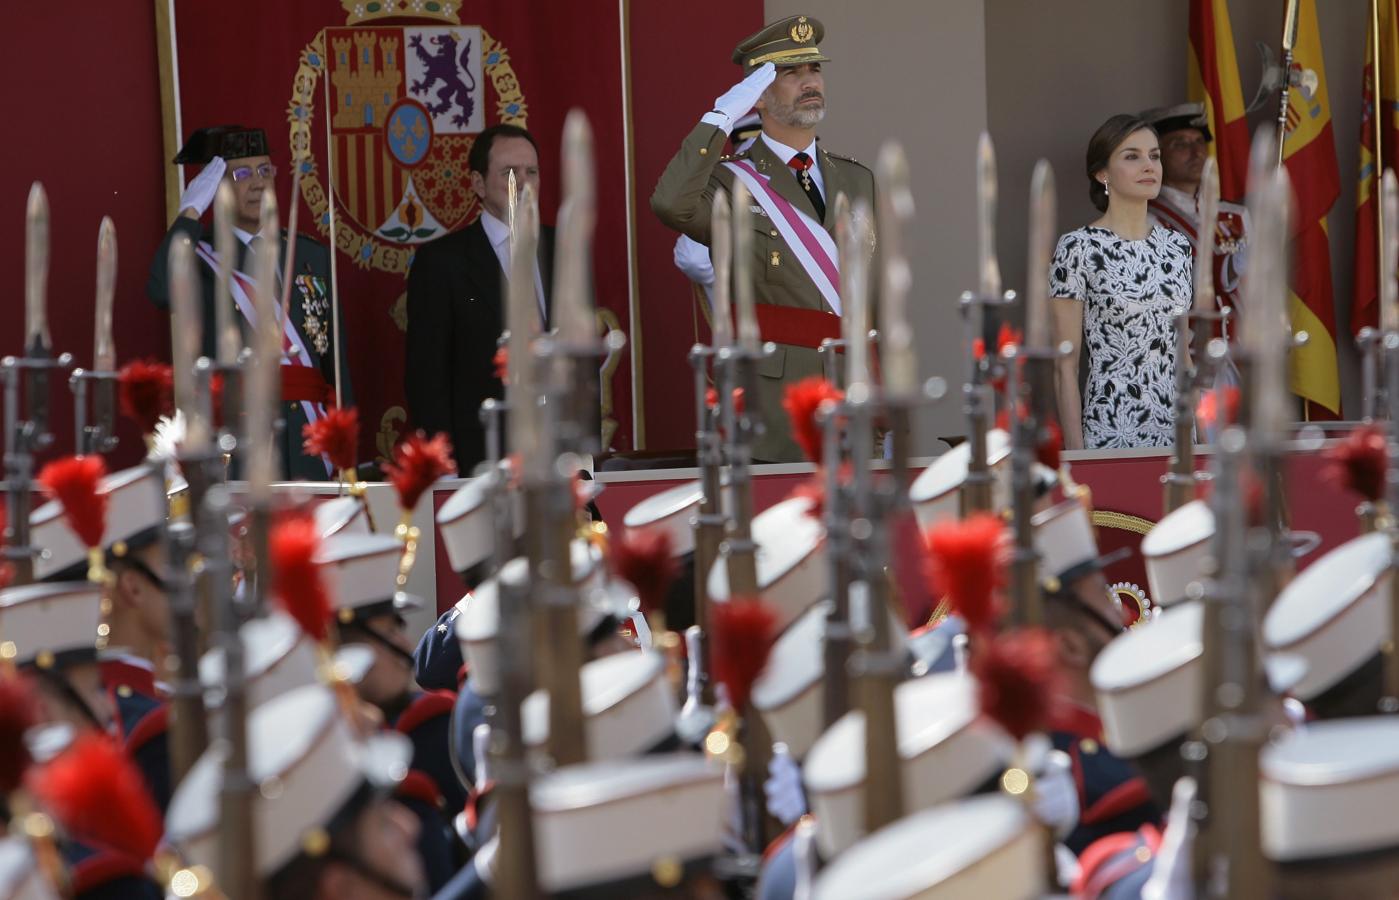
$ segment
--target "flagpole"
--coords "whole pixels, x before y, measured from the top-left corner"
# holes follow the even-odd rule
[[[332,342],[335,404],[337,408],[343,408],[341,344],[342,340],[340,306],[338,299],[338,281],[336,277],[336,258],[337,254],[335,198],[334,147],[332,132],[332,113],[330,87],[329,54],[323,56],[324,69],[322,75],[325,103],[325,113],[324,117],[326,138],[327,164],[330,261],[330,283],[329,287],[332,318]],[[296,204],[297,198],[293,197],[291,203]],[[323,30],[322,35],[328,37],[328,33]]]
[[[1282,40],[1282,79],[1277,127],[1277,165],[1279,169],[1283,164],[1287,130],[1286,126],[1290,101],[1291,73],[1297,29],[1298,5],[1297,0],[1286,0],[1284,24]]]
[[[1372,65],[1371,69],[1373,148],[1373,169],[1371,195],[1376,223],[1376,263],[1377,267],[1376,302],[1380,301],[1386,276],[1386,237],[1384,205],[1381,188],[1385,168],[1383,148],[1383,127],[1381,61],[1381,46],[1379,6],[1380,0],[1371,0],[1371,41]]]

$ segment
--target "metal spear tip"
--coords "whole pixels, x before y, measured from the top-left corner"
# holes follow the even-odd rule
[[[262,192],[260,206],[259,231],[266,240],[275,240],[279,226],[278,206],[276,199],[275,192],[269,189]]]
[[[878,183],[881,189],[881,197],[887,197],[893,213],[902,221],[910,220],[914,214],[913,199],[910,187],[910,177],[907,156],[900,142],[892,140],[885,142],[880,149],[876,166]]]
[[[1257,186],[1261,186],[1273,169],[1278,169],[1278,148],[1276,135],[1271,129],[1261,128],[1256,130],[1251,148],[1247,184],[1247,191],[1251,196]]]
[[[592,128],[585,112],[575,107],[567,113],[563,131],[563,184],[565,195],[571,197],[583,195],[592,196],[594,184],[594,157]]]

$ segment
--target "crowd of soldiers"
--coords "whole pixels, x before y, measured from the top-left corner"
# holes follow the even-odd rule
[[[101,232],[94,368],[72,374],[79,453],[50,460],[49,382],[73,363],[51,347],[45,316],[48,211],[39,185],[29,199],[25,347],[5,360],[6,586],[0,593],[0,778],[10,835],[0,841],[0,896],[301,898],[570,897],[1030,898],[1066,893],[1084,897],[1392,897],[1399,882],[1399,656],[1392,634],[1399,452],[1388,430],[1366,425],[1328,450],[1340,478],[1363,495],[1361,534],[1292,576],[1302,543],[1290,525],[1282,469],[1292,445],[1286,393],[1288,184],[1265,137],[1255,150],[1248,211],[1255,228],[1242,300],[1251,312],[1237,347],[1215,337],[1213,235],[1202,229],[1194,309],[1179,317],[1178,430],[1162,519],[1142,543],[1156,608],[1124,611],[1106,587],[1087,493],[1060,458],[1052,407],[1047,268],[1054,237],[1054,177],[1044,162],[1034,171],[1024,329],[988,350],[981,336],[1007,308],[994,249],[995,162],[989,138],[980,146],[980,284],[964,296],[968,440],[915,475],[910,458],[911,418],[950,395],[941,381],[921,383],[907,310],[913,209],[902,150],[887,144],[877,163],[877,202],[830,197],[839,258],[840,337],[820,341],[817,374],[787,386],[781,403],[815,474],[785,500],[755,515],[751,461],[770,410],[756,379],[776,348],[762,340],[751,284],[754,204],[741,177],[712,192],[705,222],[713,269],[713,340],[692,350],[700,480],[650,497],[613,524],[597,520],[578,467],[597,448],[587,386],[609,343],[597,337],[587,277],[595,197],[589,125],[576,111],[567,119],[551,332],[541,333],[532,276],[540,214],[532,186],[513,195],[505,400],[485,404],[489,459],[436,510],[436,533],[468,592],[421,637],[407,633],[408,573],[430,542],[411,522],[436,482],[455,473],[445,438],[411,435],[388,466],[403,518],[376,523],[353,474],[357,424],[350,408],[305,423],[306,454],[344,474],[340,496],[314,505],[274,482],[282,340],[276,254],[258,254],[241,353],[202,357],[193,247],[176,239],[168,253],[175,364],[117,366],[110,333],[115,233]],[[1242,373],[1238,396],[1215,396],[1209,490],[1202,493],[1193,446],[1197,393],[1227,361]],[[1369,344],[1399,401],[1395,243],[1386,249],[1385,340]],[[106,472],[117,408],[141,420],[151,454],[134,469]],[[263,246],[281,243],[272,192],[262,198]],[[1399,188],[1385,175],[1386,233],[1399,236]],[[1205,216],[1217,191],[1208,165],[1200,186]],[[229,304],[225,266],[214,304]]]

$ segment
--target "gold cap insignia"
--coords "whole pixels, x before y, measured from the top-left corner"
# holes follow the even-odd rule
[[[808,21],[806,16],[800,16],[795,24],[793,24],[789,31],[790,38],[796,43],[803,44],[811,41],[813,36],[813,29]]]

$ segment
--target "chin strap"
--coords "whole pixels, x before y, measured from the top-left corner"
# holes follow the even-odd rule
[[[38,669],[38,676],[64,697],[68,702],[77,707],[85,718],[100,732],[107,732],[110,726],[101,722],[91,707],[62,675],[52,670],[46,669]]]

